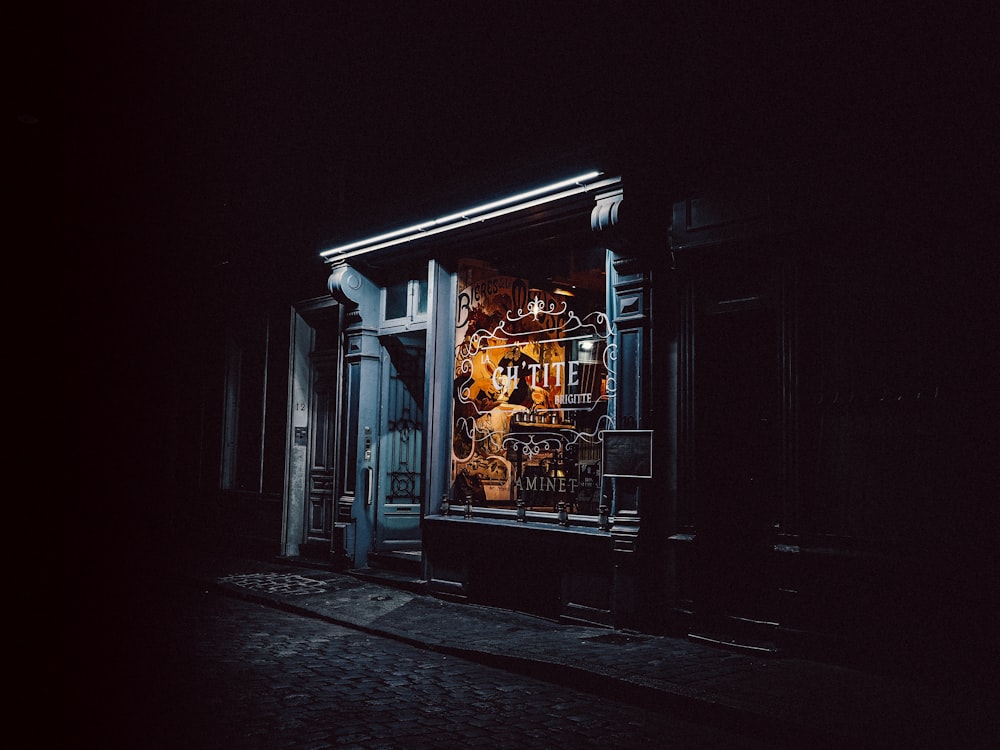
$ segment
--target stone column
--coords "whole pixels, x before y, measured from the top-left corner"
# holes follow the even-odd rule
[[[344,360],[347,373],[342,401],[348,410],[347,434],[342,438],[349,443],[349,434],[356,436],[355,473],[355,490],[351,514],[356,523],[354,567],[365,567],[372,542],[378,494],[378,452],[379,408],[381,397],[381,347],[377,336],[380,307],[380,288],[349,265],[342,264],[333,267],[328,283],[329,292],[348,307],[344,328]]]

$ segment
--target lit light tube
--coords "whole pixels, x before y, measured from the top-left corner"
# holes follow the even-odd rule
[[[477,222],[481,222],[613,184],[619,178],[609,178],[596,182],[587,182],[602,176],[600,171],[592,171],[587,173],[435,219],[322,251],[320,256],[329,259],[342,259],[405,243],[420,238],[435,235]]]

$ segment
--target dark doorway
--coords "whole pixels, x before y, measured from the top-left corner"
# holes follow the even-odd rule
[[[778,315],[769,295],[750,274],[727,295],[715,295],[701,306],[695,328],[695,514],[699,581],[696,606],[703,614],[765,619],[768,613],[768,554],[778,517],[781,468],[781,353]]]

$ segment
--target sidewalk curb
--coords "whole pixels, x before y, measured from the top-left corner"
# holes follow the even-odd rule
[[[207,587],[224,595],[298,615],[314,618],[371,635],[389,638],[417,648],[466,660],[565,687],[583,691],[646,709],[661,712],[676,711],[689,719],[772,740],[781,744],[807,745],[818,750],[846,747],[882,747],[884,743],[848,734],[833,735],[805,724],[788,720],[706,695],[698,695],[675,684],[668,689],[663,684],[637,676],[627,678],[607,671],[581,667],[550,656],[543,658],[504,651],[465,647],[439,641],[435,642],[386,627],[376,627],[318,611],[315,607],[297,604],[277,596],[263,594],[217,580],[210,581],[192,574],[181,574],[192,584]],[[431,596],[427,594],[412,594],[416,597]],[[360,583],[372,583],[356,577]],[[885,746],[892,744],[886,739]]]

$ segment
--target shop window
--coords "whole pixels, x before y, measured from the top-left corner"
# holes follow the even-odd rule
[[[607,404],[614,394],[614,345],[606,311],[605,256],[603,252],[514,255],[498,260],[467,259],[459,263],[455,349],[452,495],[458,503],[471,496],[473,505],[493,509],[555,514],[564,507],[570,514],[597,515],[602,499],[601,439],[603,431],[612,427]]]

